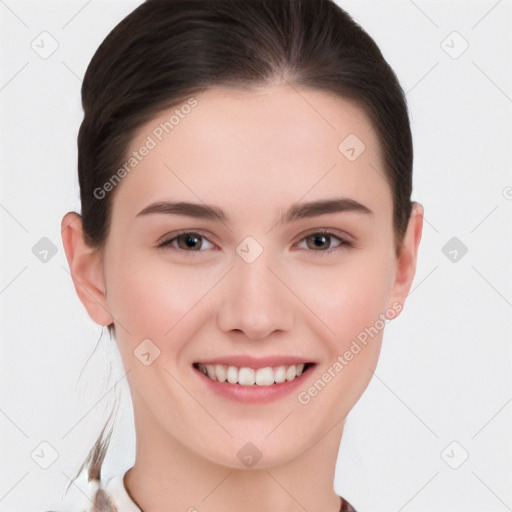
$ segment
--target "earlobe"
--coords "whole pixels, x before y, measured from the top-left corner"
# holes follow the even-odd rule
[[[68,212],[63,218],[61,224],[61,233],[63,245],[76,293],[83,304],[92,320],[99,325],[108,325],[113,323],[113,318],[108,309],[105,292],[105,284],[102,263],[99,250],[86,244],[83,235],[81,216],[74,212]]]
[[[419,244],[422,236],[424,209],[420,203],[414,202],[406,233],[399,253],[397,256],[397,262],[395,278],[392,293],[391,304],[398,302],[403,306],[411,288],[416,271]]]

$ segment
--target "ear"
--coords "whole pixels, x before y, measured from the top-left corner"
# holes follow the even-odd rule
[[[113,317],[109,312],[105,294],[106,290],[101,254],[100,250],[86,244],[83,235],[81,216],[74,212],[68,212],[63,218],[61,224],[61,233],[63,245],[76,292],[92,320],[99,325],[108,325],[113,323]]]
[[[419,203],[413,201],[413,207],[404,239],[397,256],[396,273],[389,306],[398,303],[401,305],[401,310],[409,293],[415,275],[417,262],[418,249],[422,234],[424,210],[423,206]]]

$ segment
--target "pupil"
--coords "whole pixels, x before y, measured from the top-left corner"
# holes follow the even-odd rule
[[[198,238],[197,236],[185,235],[184,239],[185,243],[188,248],[195,248],[196,245],[197,247],[198,242]]]
[[[314,243],[317,248],[320,247],[320,248],[323,246],[328,245],[329,239],[330,238],[326,235],[317,235],[315,236],[314,237]]]

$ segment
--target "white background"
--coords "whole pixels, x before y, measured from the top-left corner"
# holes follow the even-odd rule
[[[374,38],[401,81],[409,103],[415,149],[414,199],[425,205],[425,223],[416,278],[403,314],[387,326],[380,363],[369,387],[348,418],[338,462],[335,488],[361,512],[512,511],[512,264],[512,175],[511,171],[512,115],[512,4],[510,0],[451,1],[401,0],[376,2],[352,0],[339,2]],[[105,476],[121,473],[132,466],[135,442],[128,388],[116,349],[106,333],[97,346],[101,330],[89,318],[74,291],[60,237],[60,219],[69,210],[80,211],[76,169],[76,136],[82,117],[80,102],[81,79],[94,52],[109,31],[141,2],[69,1],[65,2],[0,0],[1,66],[0,86],[1,152],[0,224],[2,231],[0,290],[1,325],[0,480],[0,512],[60,510],[84,497],[85,479],[78,479],[60,504],[61,495],[95,440],[119,391],[123,405],[105,467]],[[60,45],[48,59],[41,58],[30,46],[46,30]],[[44,236],[57,246],[57,253],[44,264],[32,253],[32,247]],[[454,263],[441,250],[455,236],[469,249]],[[53,451],[41,442],[48,442],[59,456],[47,470],[37,463],[49,462]],[[454,59],[466,40],[470,47]],[[458,469],[453,469],[461,460],[466,453],[470,456]]]

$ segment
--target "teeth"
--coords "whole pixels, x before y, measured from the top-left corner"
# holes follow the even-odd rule
[[[229,366],[227,369],[227,379],[229,383],[236,384],[238,381],[238,370],[237,368],[233,366]]]
[[[238,380],[239,384],[247,386],[251,386],[255,384],[255,378],[256,380],[255,372],[253,369],[244,367],[238,371]]]
[[[262,368],[257,370],[255,378],[256,380],[256,384],[262,386],[268,386],[274,384],[274,373],[271,367]]]
[[[275,369],[274,374],[274,379],[276,383],[282,383],[286,381],[286,367],[284,366],[280,366]]]
[[[220,382],[225,382],[227,377],[227,374],[225,366],[218,364],[219,365],[215,365],[215,371],[216,379]]]
[[[293,380],[296,376],[297,374],[296,369],[297,368],[293,366],[289,366],[286,371],[286,380],[289,381]]]
[[[206,368],[208,377],[209,377],[214,380],[216,380],[215,371],[214,367],[211,365],[207,365]]]
[[[244,386],[251,386],[255,385],[262,386],[269,386],[275,383],[282,383],[286,381],[291,381],[302,374],[304,370],[304,364],[300,364],[284,366],[260,368],[256,370],[248,367],[243,367],[239,368],[234,366],[201,364],[197,365],[200,371],[211,379],[221,382],[227,382],[233,384],[237,383]]]

